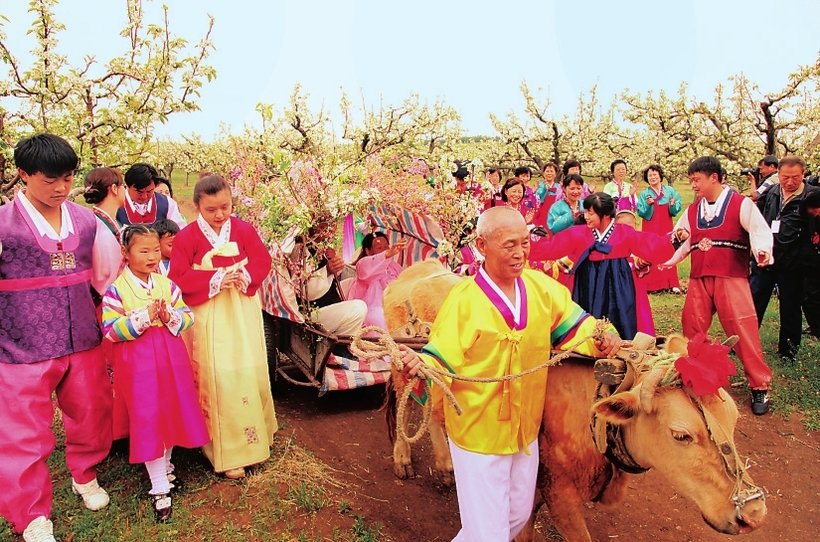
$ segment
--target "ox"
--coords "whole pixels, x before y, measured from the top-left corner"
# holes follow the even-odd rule
[[[592,363],[570,360],[549,369],[544,416],[539,438],[541,472],[538,489],[542,500],[548,507],[554,526],[567,542],[591,541],[584,517],[584,502],[591,501],[613,506],[624,498],[630,474],[652,468],[659,470],[679,492],[696,503],[705,521],[715,530],[729,534],[747,533],[761,525],[767,515],[763,493],[754,486],[736,452],[733,437],[738,414],[734,400],[721,388],[718,395],[696,396],[678,384],[659,385],[667,369],[650,370],[646,364],[633,362],[635,357],[644,359],[645,353],[633,348],[619,353],[626,371],[618,377],[620,384],[609,396],[602,396]],[[391,330],[426,329],[449,291],[460,279],[435,264],[424,262],[407,269],[385,290],[384,301],[386,322]],[[444,430],[440,395],[434,395],[434,422],[430,426],[436,465],[446,483],[452,483],[452,468]],[[414,476],[409,445],[395,438],[395,426],[388,422],[394,442],[394,471],[401,479]],[[530,523],[516,539],[520,542],[533,540],[534,513]],[[681,338],[669,341],[669,350],[685,353],[686,340]],[[388,394],[388,421],[401,390]],[[394,388],[403,387],[403,379],[394,373]],[[591,419],[598,428],[609,427],[610,431],[590,431]]]
[[[450,290],[464,278],[447,270],[438,260],[430,259],[415,264],[403,271],[398,278],[388,285],[383,296],[386,322],[393,335],[404,337],[427,336],[437,312]],[[394,473],[401,479],[414,478],[410,446],[407,442],[396,438],[395,422],[396,398],[401,394],[401,390],[395,390],[393,383],[403,383],[402,378],[391,363],[392,378],[388,382],[385,407],[390,437],[393,444]],[[444,429],[444,413],[442,408],[435,408],[433,414],[433,422],[428,427],[433,446],[436,470],[441,474],[443,483],[450,486],[454,483],[453,467]],[[438,401],[438,393],[433,398]]]

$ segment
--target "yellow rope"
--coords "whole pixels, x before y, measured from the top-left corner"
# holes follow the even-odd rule
[[[486,377],[468,377],[455,374],[429,366],[423,362],[418,365],[418,372],[405,387],[398,404],[397,413],[397,436],[410,444],[418,441],[426,431],[432,414],[432,400],[428,400],[423,407],[423,418],[417,433],[409,437],[404,430],[407,403],[415,380],[423,379],[426,393],[429,398],[432,394],[432,382],[440,388],[456,413],[460,415],[463,411],[443,377],[461,381],[486,383],[511,381],[558,364],[575,352],[577,348],[591,338],[597,341],[602,340],[604,334],[610,325],[608,319],[599,319],[591,334],[576,342],[568,349],[557,354],[538,366],[522,372],[494,378]],[[349,350],[359,358],[370,360],[383,359],[386,355],[399,372],[403,372],[404,364],[401,359],[402,354],[393,338],[384,330],[375,326],[368,326],[359,331],[353,338]],[[379,334],[375,341],[363,338],[363,334],[374,332]]]
[[[663,377],[658,384],[660,386],[665,386],[674,384],[680,376],[674,365],[675,361],[680,357],[679,353],[670,352],[659,350],[650,357],[647,361],[648,370],[663,369],[666,371]]]

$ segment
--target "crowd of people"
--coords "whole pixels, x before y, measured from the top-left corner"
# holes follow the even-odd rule
[[[608,317],[621,337],[630,338],[635,331],[652,330],[646,289],[680,291],[674,265],[691,255],[690,281],[682,313],[682,331],[687,338],[707,336],[716,312],[726,334],[739,337],[735,349],[752,392],[751,410],[756,416],[767,413],[772,372],[765,361],[757,328],[775,285],[789,282],[785,303],[781,297],[780,354],[792,362],[799,343],[801,301],[810,326],[817,326],[816,275],[820,243],[817,224],[820,191],[803,183],[805,164],[799,157],[788,156],[779,162],[779,182],[755,186],[755,197],[746,197],[726,184],[727,174],[717,158],[706,156],[693,160],[686,171],[696,199],[672,225],[682,208],[681,196],[670,186],[662,185],[663,169],[653,164],[642,172],[649,188],[639,193],[634,183],[625,183],[626,163],[617,159],[611,166],[612,179],[601,193],[588,188],[579,174],[564,168],[563,198],[535,200],[565,218],[548,222],[547,237],[533,236],[535,217],[546,214],[521,205],[518,189],[512,198],[487,200],[487,209],[478,219],[476,245],[484,264],[470,267],[476,277],[451,291],[434,324],[429,343],[420,354],[403,349],[404,376],[413,377],[422,363],[478,378],[495,378],[526,369],[525,358],[538,359],[527,318],[537,314],[542,322],[560,322],[570,314]],[[445,422],[450,441],[462,526],[455,540],[510,540],[519,533],[532,507],[539,442],[529,429],[540,425],[543,410],[529,406],[543,404],[545,387],[512,389],[506,384],[476,388],[474,384],[455,381],[449,386],[465,412],[460,416],[446,410]],[[571,297],[566,297],[566,289],[552,290],[555,281],[540,285],[535,260],[554,259],[568,255],[573,265],[568,275]],[[618,344],[617,335],[587,347],[607,356]],[[553,194],[552,165],[539,194]],[[586,325],[582,316],[564,329]],[[528,185],[523,178],[520,183],[506,182],[504,188]],[[636,216],[643,218],[643,231],[636,231]],[[529,308],[545,299],[554,305]],[[540,337],[556,337],[552,327]],[[503,372],[497,361],[510,359]]]
[[[748,176],[754,184],[748,198],[727,185],[727,173],[718,160],[704,158],[693,161],[688,172],[696,201],[681,215],[684,206],[680,194],[667,182],[662,168],[654,163],[628,181],[626,161],[617,158],[610,165],[611,177],[600,193],[580,176],[581,162],[570,159],[560,170],[552,161],[540,168],[544,179],[532,187],[531,169],[520,167],[502,184],[499,169],[487,170],[486,179],[494,186],[490,194],[470,189],[470,182],[460,179],[463,193],[484,199],[484,210],[504,205],[518,211],[533,234],[527,267],[544,271],[570,288],[573,300],[592,315],[609,318],[624,338],[631,338],[637,330],[654,334],[654,324],[647,292],[683,293],[675,265],[691,253],[692,271],[681,323],[685,336],[707,333],[716,312],[727,335],[737,334],[741,340],[735,347],[752,389],[752,411],[761,415],[769,410],[768,388],[772,375],[763,358],[759,334],[749,331],[754,320],[760,327],[773,292],[780,299],[779,355],[788,362],[793,362],[803,334],[819,335],[818,263],[817,187],[805,183],[806,167],[801,158],[765,156]],[[460,268],[473,275],[480,267],[480,254],[474,263]],[[641,175],[647,186],[641,191],[637,186]],[[466,168],[455,173],[466,178]],[[803,314],[809,326],[802,327]]]
[[[114,438],[129,437],[129,462],[144,464],[150,481],[149,495],[158,522],[172,515],[172,493],[181,486],[172,462],[173,447],[201,448],[216,472],[233,479],[245,477],[245,468],[265,461],[278,428],[270,385],[258,288],[271,271],[271,256],[253,227],[232,215],[231,186],[219,175],[206,175],[195,185],[193,198],[199,217],[187,225],[174,199],[155,190],[164,183],[151,165],[135,163],[123,175],[110,168],[96,168],[86,175],[84,194],[91,210],[67,200],[79,159],[67,141],[48,133],[21,140],[14,149],[14,162],[24,186],[10,203],[0,206],[0,415],[0,447],[5,461],[0,462],[0,513],[27,542],[54,541],[51,519],[52,485],[46,461],[54,448],[52,394],[56,395],[65,430],[65,453],[73,490],[91,511],[106,507],[110,497],[98,482],[95,467],[108,455]]]
[[[27,542],[54,540],[51,516],[52,488],[46,460],[54,448],[52,394],[56,394],[66,432],[65,452],[73,490],[91,511],[106,507],[110,497],[97,481],[95,466],[108,455],[113,439],[129,437],[129,462],[145,464],[151,487],[148,493],[158,522],[171,517],[174,491],[181,487],[172,462],[173,447],[201,448],[216,472],[234,480],[245,476],[247,468],[267,460],[278,425],[271,393],[258,288],[271,272],[272,256],[252,226],[234,215],[231,185],[220,175],[204,174],[192,191],[198,216],[188,224],[170,193],[171,185],[148,163],[135,163],[124,172],[100,166],[86,174],[83,194],[91,210],[67,200],[79,159],[69,144],[57,136],[42,133],[18,142],[13,157],[24,187],[0,212],[0,443],[6,461],[0,462],[0,513]],[[804,184],[805,162],[789,155],[772,166],[772,156],[761,161],[762,178],[749,198],[729,187],[721,163],[714,157],[697,158],[687,171],[696,200],[684,210],[682,199],[657,164],[643,169],[644,191],[627,179],[627,162],[614,159],[602,192],[582,177],[580,161],[544,164],[538,184],[527,166],[518,167],[506,181],[497,167],[486,171],[491,190],[474,190],[468,169],[461,167],[454,173],[458,193],[483,200],[473,240],[465,241],[463,271],[471,277],[447,296],[422,355],[403,349],[408,377],[424,362],[471,376],[498,376],[498,359],[508,360],[504,374],[525,370],[605,316],[612,324],[604,340],[582,346],[590,354],[609,355],[638,332],[655,333],[648,292],[681,290],[675,265],[691,255],[691,273],[680,324],[686,337],[707,334],[716,312],[726,334],[739,336],[735,349],[752,391],[752,412],[766,414],[772,373],[765,361],[758,330],[774,289],[780,296],[780,355],[793,361],[803,332],[801,309],[813,333],[820,331],[820,303],[818,294],[820,189]],[[458,539],[473,540],[482,532],[514,537],[531,509],[538,455],[536,436],[542,412],[546,373],[540,377],[455,390],[465,414],[446,417],[463,523]],[[302,301],[313,308],[316,321],[333,334],[353,335],[365,325],[386,326],[381,299],[385,288],[403,270],[395,259],[407,246],[374,229],[362,237],[353,280],[341,279],[346,263],[332,248],[314,255]],[[317,224],[280,244],[282,255],[297,259],[316,249],[303,240],[323,236],[328,225]],[[527,322],[551,322],[550,334]]]

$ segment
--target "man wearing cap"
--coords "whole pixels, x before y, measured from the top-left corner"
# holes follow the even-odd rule
[[[414,376],[422,363],[466,377],[487,377],[497,379],[536,367],[548,359],[552,348],[560,348],[592,334],[597,321],[572,301],[568,290],[542,273],[525,268],[530,248],[530,239],[524,217],[512,207],[494,207],[485,211],[478,219],[476,247],[485,259],[477,274],[454,287],[446,298],[434,322],[429,342],[419,355],[402,345],[405,378]],[[542,370],[514,380],[501,382],[470,382],[452,379],[448,385],[463,411],[459,416],[448,402],[445,407],[445,420],[454,469],[462,527],[454,540],[460,542],[513,540],[526,523],[532,510],[539,459],[537,437],[542,418],[548,370]],[[581,353],[603,356],[616,352],[621,342],[611,326],[600,343],[589,339],[577,350]]]

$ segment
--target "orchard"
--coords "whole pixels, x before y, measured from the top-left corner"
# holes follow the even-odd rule
[[[431,216],[443,233],[438,255],[454,264],[456,248],[470,232],[481,207],[458,196],[454,172],[464,163],[473,185],[489,192],[484,173],[491,168],[500,170],[502,183],[518,166],[529,166],[537,177],[547,164],[578,160],[587,179],[601,184],[610,178],[610,162],[623,158],[635,179],[648,164],[659,164],[688,204],[694,200],[685,169],[697,156],[716,155],[729,173],[728,183],[747,195],[751,186],[740,170],[755,166],[764,155],[803,157],[811,170],[820,167],[820,54],[812,65],[798,65],[778,86],[763,88],[740,72],[715,87],[711,95],[695,96],[683,81],[676,92],[621,90],[615,97],[604,97],[596,85],[579,94],[572,114],[557,113],[548,91],[520,81],[520,111],[499,111],[486,101],[493,133],[470,134],[463,125],[458,105],[408,92],[404,100],[371,102],[345,90],[336,106],[311,107],[310,89],[296,83],[285,104],[257,103],[256,122],[238,128],[223,126],[213,139],[194,133],[171,138],[156,136],[157,127],[172,117],[196,111],[218,73],[211,63],[219,21],[211,17],[198,35],[178,36],[166,6],[158,20],[145,15],[142,0],[126,0],[119,51],[88,51],[81,61],[70,61],[59,43],[65,28],[54,13],[59,0],[30,0],[27,21],[9,21],[0,10],[0,201],[6,204],[22,186],[12,157],[17,140],[45,131],[66,138],[81,159],[73,184],[80,188],[86,172],[103,165],[125,171],[133,162],[148,162],[173,183],[182,210],[197,218],[189,197],[200,174],[218,173],[231,183],[237,214],[253,225],[268,246],[320,222],[332,225],[329,243],[338,242],[346,215],[365,216],[375,204],[398,205],[414,214]],[[96,515],[80,508],[71,492],[60,446],[50,461],[55,485],[55,522],[62,540],[425,540],[450,540],[459,524],[455,491],[433,477],[430,446],[421,446],[417,479],[398,481],[391,472],[391,449],[379,410],[383,388],[332,392],[328,398],[282,383],[275,403],[282,422],[272,458],[241,483],[214,476],[197,450],[186,452],[184,504],[170,525],[154,525],[145,504],[136,498],[143,492],[141,466],[128,464],[127,451],[115,449],[103,465],[101,478],[112,487],[112,506]],[[742,415],[737,446],[768,490],[771,519],[751,540],[810,539],[817,505],[816,467],[820,457],[820,345],[806,336],[795,365],[776,360],[778,303],[772,302],[760,332],[766,356],[774,371],[773,416],[762,420]],[[587,517],[596,537],[651,538],[661,541],[725,539],[701,525],[692,503],[678,503],[675,491],[649,474],[630,484],[626,506],[617,513],[589,507]],[[666,293],[650,296],[659,335],[679,331],[683,298]],[[30,51],[14,50],[4,31],[10,25],[29,24]],[[739,403],[749,398],[743,379],[732,380],[732,394]],[[542,510],[538,530],[544,538],[559,538]],[[0,542],[16,540],[8,523],[0,519]],[[682,286],[688,281],[688,263],[681,266]]]

